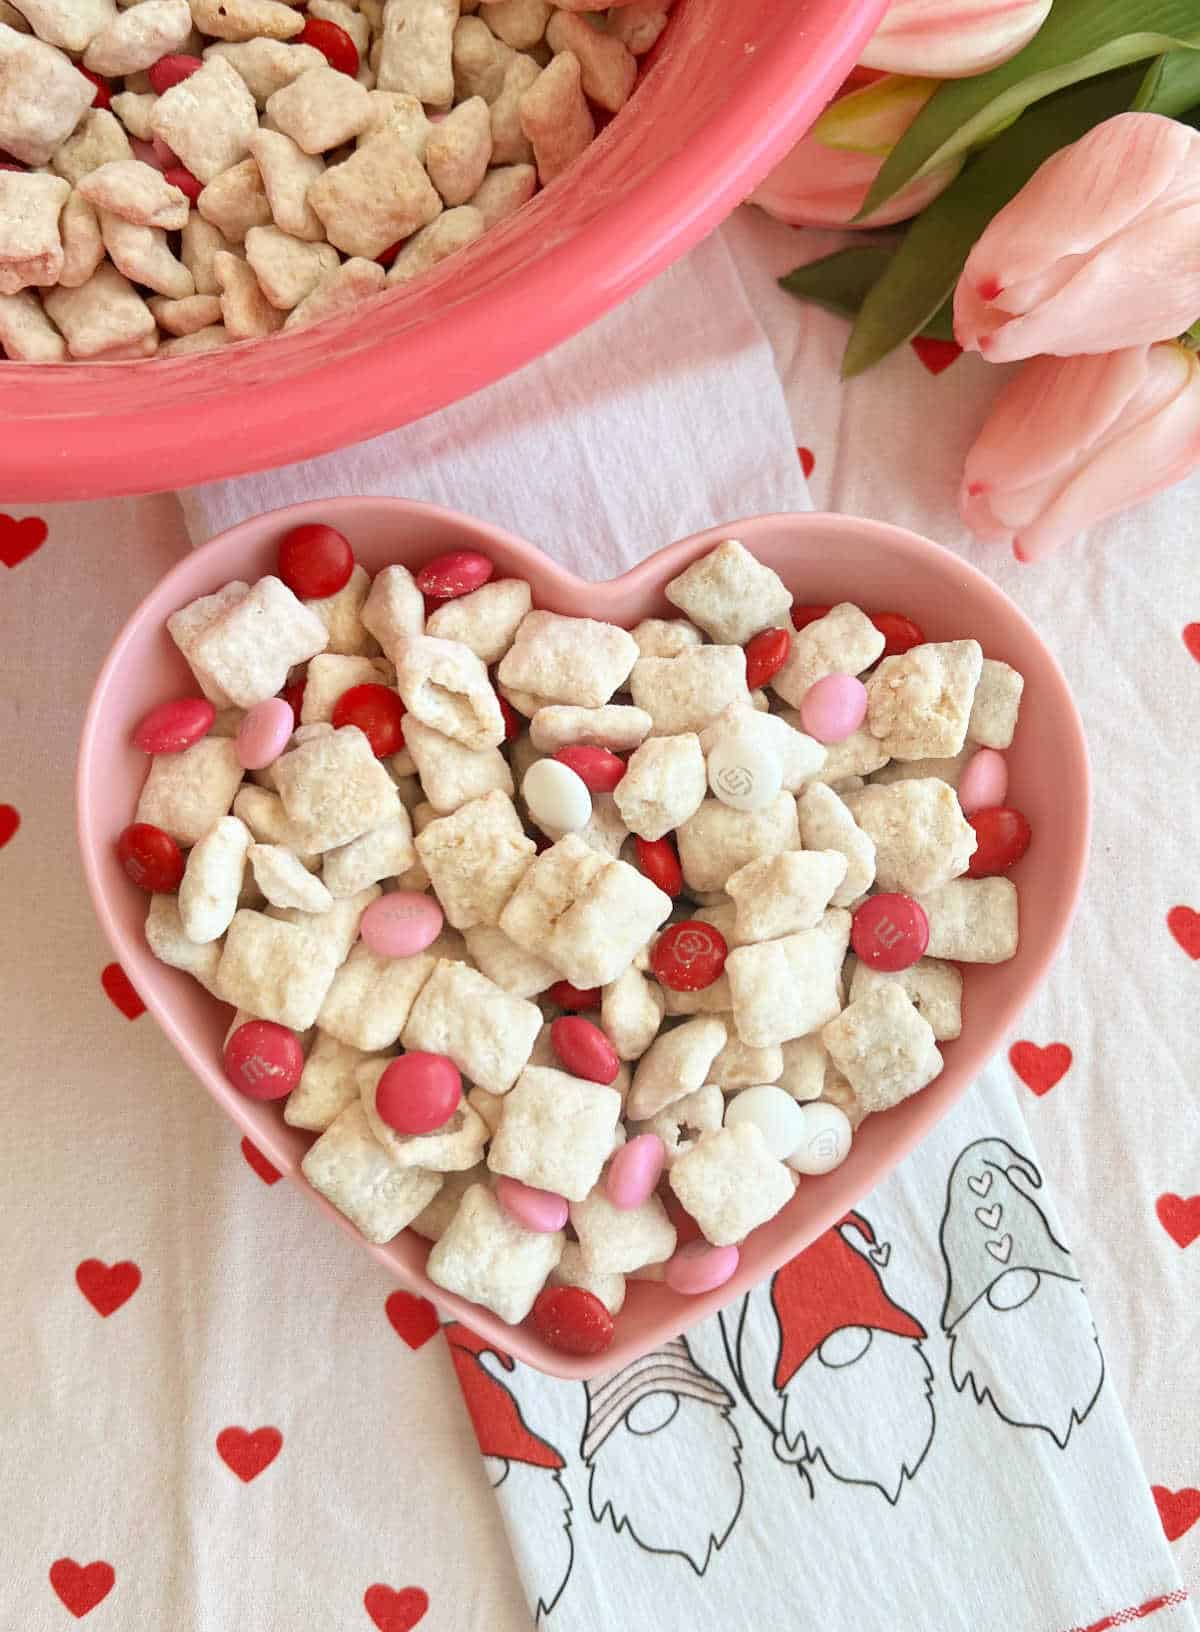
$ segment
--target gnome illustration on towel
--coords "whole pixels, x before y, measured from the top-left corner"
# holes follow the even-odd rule
[[[731,1533],[742,1507],[741,1439],[731,1417],[734,1399],[720,1383],[698,1366],[682,1336],[615,1373],[586,1382],[588,1413],[581,1449],[590,1474],[588,1492],[592,1516],[600,1523],[607,1517],[618,1534],[625,1530],[645,1551],[681,1555],[700,1576]]]
[[[893,1506],[920,1466],[931,1444],[935,1426],[930,1366],[921,1345],[928,1335],[923,1326],[888,1295],[875,1260],[859,1249],[850,1232],[885,1265],[890,1248],[877,1245],[873,1225],[854,1211],[776,1273],[769,1287],[754,1290],[738,1318],[729,1309],[720,1316],[740,1383],[759,1416],[775,1430],[774,1449],[779,1460],[796,1464],[809,1483],[818,1463],[839,1482],[876,1487]]]
[[[974,1398],[1012,1426],[1045,1430],[1064,1449],[1076,1424],[1083,1422],[1098,1396],[1104,1377],[1103,1357],[1074,1262],[1029,1191],[1039,1189],[1043,1179],[1033,1162],[999,1137],[976,1140],[960,1154],[951,1173],[940,1237],[948,1278],[941,1324],[950,1341],[950,1375],[960,1394],[969,1382]]]
[[[553,1446],[526,1425],[515,1396],[496,1374],[497,1369],[515,1373],[515,1361],[460,1324],[451,1322],[444,1329],[458,1381],[474,1427],[492,1489],[504,1486],[522,1520],[522,1535],[513,1541],[522,1553],[525,1578],[537,1581],[536,1618],[550,1614],[568,1582],[574,1556],[570,1522],[572,1503],[560,1477],[565,1460]]]

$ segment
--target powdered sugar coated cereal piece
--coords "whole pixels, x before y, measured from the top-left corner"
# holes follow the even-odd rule
[[[974,696],[982,671],[982,651],[978,642],[970,639],[919,645],[898,656],[885,658],[868,681],[868,727],[891,757],[909,759],[956,755],[964,744]]]
[[[729,979],[735,1028],[742,1041],[757,1047],[777,1045],[808,1034],[837,1016],[843,1007],[840,986],[842,964],[848,947],[851,920],[849,912],[832,908],[815,928],[771,941],[735,948],[727,958],[725,971]]]
[[[818,1031],[805,1036],[787,1040],[781,1046],[783,1068],[777,1080],[778,1085],[801,1103],[820,1098],[824,1089],[827,1072],[832,1066]]]
[[[204,695],[219,708],[227,707],[231,700],[212,675],[198,662],[196,652],[199,639],[249,593],[249,584],[234,580],[213,594],[199,598],[169,616],[166,621],[168,631],[187,662]]]
[[[967,738],[971,742],[998,750],[1010,748],[1015,733],[1025,678],[1008,664],[984,658],[968,721]]]
[[[492,142],[489,106],[483,98],[476,96],[458,103],[450,113],[432,129],[427,141],[424,162],[430,179],[446,206],[452,207],[465,204],[476,190],[486,172],[492,149]]]
[[[640,1121],[649,1119],[674,1100],[704,1085],[709,1079],[710,1068],[727,1041],[728,1033],[723,1020],[706,1016],[687,1021],[671,1030],[661,1032],[637,1064],[627,1108],[629,1116]]]
[[[855,777],[866,777],[889,764],[889,756],[864,725],[841,741],[825,745],[825,758],[821,767],[813,772],[806,780],[836,787]],[[785,708],[778,717],[799,731],[803,728],[798,712]]]
[[[236,42],[222,41],[207,46],[202,54],[206,61],[219,56],[238,72],[260,108],[264,108],[270,96],[311,68],[321,66],[325,60],[320,52],[308,45],[259,36],[249,40]]]
[[[161,229],[139,226],[101,209],[99,220],[104,245],[113,264],[133,283],[143,285],[173,299],[183,299],[194,293],[194,284],[191,273],[170,251],[166,232]]]
[[[79,193],[98,209],[107,211],[139,226],[178,230],[186,223],[189,208],[187,196],[178,188],[167,182],[163,174],[150,165],[134,159],[109,161],[89,172],[78,184]],[[155,0],[145,0],[136,10],[141,11]]]
[[[935,777],[957,789],[962,772],[977,749],[969,741],[957,755],[914,760],[889,759],[871,778],[872,785],[883,785],[916,778]]]
[[[68,181],[56,176],[0,170],[0,294],[14,294],[29,286],[49,287],[57,283],[63,264],[63,249],[59,227],[59,217],[71,190]]]
[[[935,778],[921,778],[880,786],[871,786],[847,795],[845,802],[857,824],[874,842],[876,857],[875,884],[883,891],[897,891],[910,895],[922,895],[965,872],[977,845],[976,833],[963,814],[953,787]]]
[[[229,926],[216,979],[216,990],[221,999],[261,1019],[272,1020],[299,1033],[314,1024],[339,962],[337,943],[300,925],[279,920],[250,909],[239,909]]]
[[[323,882],[334,897],[350,896],[379,880],[397,877],[413,866],[416,856],[409,813],[402,805],[397,814],[386,822],[344,845],[325,852],[322,867]]]
[[[957,878],[918,898],[929,920],[928,956],[962,962],[999,963],[1015,957],[1018,947],[1019,913],[1017,888],[1010,878],[990,877],[981,879]]]
[[[669,1168],[669,1186],[711,1244],[721,1246],[738,1244],[754,1229],[776,1215],[791,1198],[795,1190],[788,1169],[771,1155],[759,1129],[748,1122],[703,1136]]]
[[[489,1169],[566,1197],[569,1201],[582,1201],[593,1188],[612,1149],[613,1134],[621,1111],[621,1097],[615,1090],[571,1076],[559,1069],[527,1066],[504,1101],[504,1113],[488,1154]]]
[[[405,740],[417,769],[428,801],[437,815],[448,815],[470,800],[480,798],[494,789],[511,796],[514,791],[513,775],[508,762],[497,747],[472,750],[409,715],[404,720]]]
[[[643,657],[673,658],[688,650],[703,645],[703,633],[686,618],[661,619],[651,618],[642,620],[631,632]]]
[[[431,1242],[436,1242],[445,1234],[458,1211],[462,1200],[468,1190],[477,1185],[488,1187],[490,1176],[484,1163],[480,1162],[470,1169],[442,1174],[442,1186],[434,1198],[408,1226],[418,1235]]]
[[[744,646],[752,636],[767,628],[788,625],[792,596],[775,572],[757,560],[739,541],[729,538],[704,555],[666,586],[665,596],[717,644]],[[576,18],[575,26],[589,27]]]
[[[832,896],[832,905],[839,907],[851,905],[874,883],[876,864],[874,841],[860,829],[847,806],[832,789],[821,783],[812,783],[797,800],[800,836],[805,850],[837,851],[845,857],[847,866],[843,881]]]
[[[600,1025],[622,1061],[638,1060],[652,1044],[660,1028],[664,1009],[660,989],[636,968],[630,966],[616,980],[605,987],[602,994]]]
[[[404,1048],[446,1054],[472,1083],[496,1095],[508,1094],[524,1068],[542,1024],[542,1014],[533,1003],[514,997],[465,964],[441,959],[413,1008],[403,1032]]]
[[[377,1110],[377,1093],[381,1076],[393,1062],[389,1059],[367,1060],[355,1071],[361,1098],[371,1131],[394,1162],[403,1167],[413,1167],[437,1172],[470,1170],[480,1163],[488,1137],[488,1127],[477,1112],[464,1100],[460,1100],[453,1113],[441,1127],[425,1135],[400,1134],[384,1121]]]
[[[513,50],[493,32],[481,18],[462,16],[455,25],[452,46],[452,63],[456,98],[461,101],[478,95],[491,105],[502,93],[506,70],[514,55]]]
[[[854,958],[849,990],[850,1001],[854,1002],[879,986],[890,983],[899,985],[931,1027],[936,1041],[951,1040],[960,1035],[963,981],[962,975],[954,965],[926,956],[904,970],[893,973],[873,970],[859,959]]]
[[[386,272],[372,260],[353,257],[322,279],[311,292],[288,315],[283,326],[287,329],[306,327],[356,305],[368,296],[381,292],[386,284]]]
[[[497,746],[504,740],[504,721],[485,666],[471,650],[460,642],[415,635],[398,644],[392,655],[396,666],[397,688],[409,714],[422,723],[474,751]]]
[[[377,70],[377,88],[410,93],[425,105],[437,108],[450,107],[455,89],[452,56],[453,41],[459,10],[458,0],[386,0],[383,11],[382,47]]]
[[[171,335],[188,336],[221,321],[220,301],[216,296],[194,294],[180,299],[158,296],[150,298],[148,304],[160,328]]]
[[[671,1256],[676,1246],[676,1232],[660,1199],[653,1194],[638,1207],[619,1209],[608,1198],[601,1181],[583,1200],[573,1202],[569,1210],[570,1222],[578,1237],[583,1264],[594,1273],[624,1275],[651,1263],[662,1263]]]
[[[776,1083],[783,1070],[782,1046],[757,1047],[747,1044],[735,1035],[731,1035],[710,1068],[711,1081],[727,1093],[743,1087]]]
[[[864,1115],[887,1109],[923,1088],[941,1072],[943,1062],[929,1023],[920,1015],[901,986],[890,984],[877,986],[849,1004],[841,1014],[822,1029],[822,1040],[835,1064],[848,1080]]]
[[[582,89],[588,100],[611,113],[619,112],[631,94],[637,75],[637,61],[621,41],[594,28],[583,18],[560,9],[552,13],[545,35],[547,45],[557,54],[565,51],[574,53],[580,64]]]
[[[423,597],[408,569],[400,565],[389,565],[376,574],[361,612],[362,623],[378,642],[382,650],[394,664],[394,654],[401,641],[424,634],[425,622]]]
[[[304,912],[319,913],[331,908],[333,899],[327,887],[306,868],[301,860],[291,851],[276,845],[251,844],[248,857],[256,882],[266,900],[276,906],[295,908]]]
[[[582,67],[578,57],[571,50],[563,50],[518,99],[521,129],[531,145],[542,185],[549,185],[581,155],[595,136],[595,123],[582,88]]]
[[[229,41],[248,41],[258,38],[289,39],[303,30],[303,18],[280,0],[189,0],[196,27],[204,34]]]
[[[0,295],[0,344],[6,357],[20,361],[63,361],[66,356],[66,344],[46,315],[42,306],[33,294],[23,291],[13,295]]]
[[[353,138],[366,127],[370,112],[367,91],[353,79],[324,63],[311,68],[272,94],[267,103],[266,112],[275,127],[296,142],[304,153],[311,155],[325,152]]]
[[[362,890],[352,897],[334,900],[333,906],[322,914],[310,914],[287,908],[268,907],[266,913],[267,918],[290,923],[305,930],[318,940],[331,946],[335,956],[335,967],[341,965],[346,959],[357,939],[360,921],[365,910],[382,892],[376,885]]]
[[[522,998],[534,998],[559,980],[558,970],[538,955],[519,946],[494,925],[481,923],[464,930],[467,946],[480,972],[511,995]]]
[[[234,801],[234,814],[244,821],[257,843],[281,846],[298,855],[308,870],[313,872],[320,864],[320,857],[313,853],[301,851],[302,835],[297,827],[289,821],[277,793],[253,783],[246,783],[239,790]],[[229,735],[234,738],[237,734],[235,728]]]
[[[632,670],[630,688],[634,703],[651,715],[655,735],[673,735],[689,732],[702,732],[732,704],[749,705],[750,698],[745,679],[745,654],[739,645],[711,645],[686,649],[674,658],[639,657]]]
[[[676,736],[656,736],[647,740],[630,755],[625,773],[613,792],[615,804],[628,828],[642,838],[653,841],[682,825],[699,809],[707,789],[705,762],[698,737],[693,733]]]
[[[786,703],[798,708],[807,692],[816,681],[834,673],[857,675],[874,663],[884,649],[885,638],[866,615],[852,603],[844,602],[833,607],[828,614],[793,633],[788,659],[769,684]]]
[[[730,875],[751,861],[799,847],[799,836],[796,800],[782,791],[768,806],[756,811],[738,811],[715,799],[705,799],[695,814],[679,827],[677,837],[684,878],[690,889],[705,891],[723,890]]]
[[[539,708],[530,718],[530,737],[533,747],[543,754],[552,755],[561,747],[577,745],[602,747],[620,753],[638,748],[649,735],[653,723],[649,714],[638,708],[617,704],[606,704],[596,709],[565,705],[550,705]]]
[[[716,1131],[722,1126],[725,1102],[722,1090],[716,1083],[710,1083],[674,1100],[647,1121],[630,1123],[631,1136],[647,1132],[655,1134],[662,1140],[666,1150],[666,1167],[670,1166],[691,1148],[704,1133]]]
[[[324,650],[329,638],[324,625],[278,578],[268,574],[198,634],[193,647],[196,660],[236,705],[248,708],[283,690],[290,669]]]
[[[95,86],[75,69],[68,57],[55,47],[0,22],[0,148],[27,165],[44,165],[76,127],[95,94]]]
[[[284,1109],[284,1120],[288,1125],[322,1133],[348,1106],[358,1104],[360,1096],[355,1071],[369,1056],[318,1030],[315,1042],[307,1057],[299,1082],[288,1097]]]
[[[633,0],[633,2],[611,8],[607,18],[609,32],[624,43],[635,56],[642,56],[652,49],[665,28],[668,20],[667,7],[656,0]]]
[[[190,851],[179,891],[180,916],[185,932],[194,942],[203,943],[215,941],[225,933],[237,909],[246,858],[251,842],[250,832],[237,817],[223,816],[217,820]]]
[[[497,38],[515,49],[528,51],[542,40],[553,9],[548,0],[491,0],[491,4],[485,1],[480,8],[480,18]]]
[[[448,1228],[431,1250],[425,1269],[430,1279],[444,1290],[487,1308],[512,1325],[526,1318],[546,1279],[559,1260],[566,1239],[562,1232],[542,1233],[527,1230],[506,1213],[486,1186],[476,1185],[467,1190]]]
[[[151,898],[145,926],[146,941],[155,957],[161,962],[190,974],[206,989],[215,993],[216,975],[222,952],[220,941],[198,943],[185,933],[177,897],[156,892]]]
[[[336,704],[345,692],[360,685],[385,683],[384,670],[376,661],[363,656],[348,655],[326,651],[314,657],[308,665],[300,718],[302,724],[331,723]]]
[[[332,246],[324,244],[324,227],[308,200],[308,190],[324,172],[325,164],[320,154],[308,155],[290,136],[279,130],[259,129],[250,139],[250,154],[258,169],[274,226],[294,240],[318,244],[332,251]]]
[[[178,754],[154,756],[138,801],[135,820],[160,827],[185,847],[197,843],[214,824],[229,812],[243,775],[235,744],[229,739],[204,738]]]
[[[737,906],[736,939],[741,944],[772,939],[816,926],[846,876],[846,858],[840,851],[792,850],[748,863],[728,877],[725,887]]]
[[[177,155],[181,163],[202,182],[207,184],[245,157],[258,123],[256,103],[239,74],[221,57],[207,59],[203,67],[159,96],[152,115],[153,132]]]
[[[527,582],[512,577],[491,580],[472,592],[445,602],[430,613],[426,630],[431,637],[457,642],[469,648],[482,663],[489,664],[497,662],[511,646],[521,622],[531,608],[531,590]]]
[[[120,77],[148,68],[161,57],[179,51],[192,31],[192,14],[187,0],[140,0],[139,4],[114,16],[90,41],[83,58],[84,66],[101,76]]]
[[[31,29],[42,41],[77,55],[84,52],[92,39],[101,32],[116,14],[115,0],[71,0],[65,5],[62,0],[23,0],[24,15],[14,8],[0,9],[0,21],[20,31]]]
[[[351,1104],[335,1119],[305,1155],[300,1166],[308,1182],[350,1220],[368,1240],[378,1244],[388,1242],[430,1204],[441,1185],[440,1174],[395,1165],[371,1133],[362,1105]]]
[[[542,698],[546,704],[557,703],[592,708],[601,708],[629,677],[638,655],[636,644],[627,632],[607,623],[542,611],[528,612],[517,630],[513,645],[499,664],[499,681]]]
[[[626,1293],[625,1279],[622,1275],[601,1273],[590,1270],[584,1263],[581,1247],[578,1242],[566,1241],[558,1264],[551,1272],[548,1284],[554,1286],[576,1286],[598,1298],[611,1315],[615,1317],[624,1305]]]
[[[220,292],[212,262],[217,251],[233,248],[216,225],[206,220],[196,211],[192,211],[181,233],[180,257],[192,272],[197,294],[215,294]]]
[[[485,230],[497,224],[521,208],[533,195],[537,187],[536,169],[530,164],[511,163],[489,169],[469,203],[480,213]]]
[[[532,860],[536,846],[526,835],[511,799],[500,790],[493,790],[482,798],[465,803],[453,814],[430,823],[416,840],[416,849],[451,925],[466,930],[478,924],[497,925],[503,908]]]
[[[355,945],[333,978],[317,1019],[321,1029],[340,1041],[369,1054],[390,1048],[399,1038],[419,994],[433,972],[438,957],[434,951],[403,958],[382,957],[361,943]]]
[[[303,850],[324,851],[342,846],[396,817],[401,808],[394,784],[373,753],[365,736],[356,727],[347,726],[296,746],[274,763],[273,772],[285,812],[302,836]]]

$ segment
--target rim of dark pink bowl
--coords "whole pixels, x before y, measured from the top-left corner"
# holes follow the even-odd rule
[[[506,376],[593,322],[675,260],[742,202],[834,93],[885,8],[886,0],[811,0],[819,23],[785,30],[763,50],[754,74],[684,151],[673,154],[643,183],[569,238],[514,273],[458,303],[450,303],[403,339],[405,369],[415,381],[400,415],[388,406],[397,360],[396,345],[366,347],[349,363],[335,356],[289,379],[242,389],[237,404],[208,396],[130,415],[99,417],[65,408],[27,422],[11,411],[0,444],[0,500],[8,502],[82,499],[172,490],[211,480],[296,463],[413,422]],[[814,27],[837,25],[839,44],[816,64],[811,63]],[[58,375],[80,364],[41,364],[38,373]],[[581,256],[593,272],[583,279],[571,275]],[[666,217],[659,202],[665,193],[677,201]],[[147,394],[152,395],[157,366],[146,371]],[[33,365],[10,364],[24,373],[27,389]],[[195,367],[198,358],[161,365]],[[527,321],[530,309],[541,313],[536,327]]]
[[[867,529],[885,536],[890,545],[911,555],[945,557],[960,575],[1023,627],[1042,650],[1051,682],[1074,728],[1070,772],[1079,778],[1083,796],[1083,829],[1068,883],[1068,899],[1058,933],[1041,948],[1024,995],[1006,1002],[996,1032],[998,1038],[1011,1026],[1047,974],[1072,925],[1087,872],[1093,821],[1093,783],[1084,730],[1065,673],[1031,621],[990,577],[929,538],[892,523],[829,512],[767,512],[723,522],[662,547],[614,578],[600,581],[607,586],[638,581],[651,570],[670,571],[692,559],[699,548],[769,522],[820,524],[832,532]],[[100,862],[96,837],[84,815],[85,781],[104,704],[125,648],[142,623],[144,597],[115,638],[94,685],[80,739],[75,775],[76,831],[88,891],[105,936],[120,957],[125,936],[112,914],[99,879]],[[572,588],[589,584],[532,543],[494,525],[441,506],[402,499],[409,511],[463,520],[517,553],[543,558],[561,585]],[[152,995],[147,1003],[185,1065],[203,1080],[205,1063],[175,1016]],[[609,1357],[578,1358],[550,1353],[535,1367],[547,1375],[569,1380],[585,1380],[614,1367]],[[721,1308],[728,1300],[725,1287],[698,1296],[682,1311],[675,1332],[685,1331]],[[395,1275],[383,1249],[371,1246],[310,1187],[301,1185],[309,1200],[358,1240],[360,1245]],[[897,1140],[898,1151],[889,1174],[914,1150],[941,1117],[908,1128]],[[285,514],[296,520],[320,511],[326,500],[310,500],[256,515]],[[469,1325],[471,1307],[452,1295],[441,1294],[441,1305]],[[836,1223],[844,1208],[831,1200],[810,1242]],[[158,596],[195,558],[188,555],[148,593]],[[381,498],[338,498],[340,508],[377,507]],[[202,550],[238,532],[244,521],[210,539]],[[253,1130],[229,1113],[248,1136]],[[631,1363],[632,1356],[623,1355],[617,1366]],[[668,1340],[657,1333],[652,1341]]]

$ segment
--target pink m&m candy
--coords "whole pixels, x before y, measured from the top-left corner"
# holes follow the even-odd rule
[[[132,735],[134,744],[145,752],[156,755],[182,752],[207,735],[215,717],[215,706],[204,698],[185,698],[158,705],[142,718]]]
[[[867,692],[862,682],[849,674],[834,673],[816,681],[801,698],[800,713],[804,730],[818,741],[825,743],[840,742],[850,736],[862,723],[867,711]]]
[[[368,948],[379,956],[396,958],[412,956],[423,951],[436,939],[442,928],[444,917],[442,909],[432,896],[410,891],[396,891],[377,898],[365,911],[360,922],[361,938]]]
[[[617,1077],[620,1067],[619,1057],[606,1035],[593,1023],[578,1015],[564,1015],[556,1019],[551,1025],[551,1040],[555,1051],[566,1070],[573,1076],[605,1085],[611,1084]]]
[[[462,1096],[461,1076],[453,1062],[444,1055],[412,1051],[391,1062],[380,1077],[376,1090],[376,1109],[382,1121],[402,1135],[420,1135],[433,1132],[445,1125],[455,1113]]]
[[[666,1147],[658,1135],[647,1133],[631,1139],[617,1151],[610,1162],[605,1183],[607,1199],[617,1208],[627,1210],[641,1206],[653,1193],[665,1163]]]
[[[224,1072],[231,1083],[247,1096],[259,1100],[275,1100],[285,1097],[298,1083],[305,1064],[303,1049],[295,1033],[276,1023],[262,1020],[252,1020],[238,1027],[226,1041],[223,1057]]]
[[[713,1290],[728,1281],[737,1270],[740,1256],[738,1246],[714,1247],[704,1240],[696,1240],[678,1249],[664,1267],[664,1280],[671,1289],[683,1295],[698,1295]]]
[[[965,815],[969,817],[981,810],[1003,805],[1007,791],[1008,777],[1007,764],[1003,755],[994,749],[982,748],[977,751],[968,762],[959,779],[958,794],[960,805]]]
[[[240,724],[236,740],[236,748],[239,760],[244,768],[250,770],[262,769],[274,762],[280,755],[290,739],[296,723],[291,706],[282,697],[271,697],[260,702],[250,708]]]
[[[929,926],[925,910],[912,898],[895,891],[872,896],[854,912],[850,941],[857,956],[872,969],[889,973],[902,971],[918,961],[924,954],[929,940]]]
[[[449,552],[430,561],[416,573],[417,587],[425,594],[440,601],[459,597],[477,589],[492,578],[495,569],[492,561],[480,552],[467,550]]]
[[[568,1216],[568,1201],[558,1194],[529,1186],[509,1176],[499,1176],[495,1182],[495,1199],[509,1215],[526,1228],[537,1233],[553,1233],[565,1227]]]

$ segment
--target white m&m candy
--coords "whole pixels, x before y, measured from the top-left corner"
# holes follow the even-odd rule
[[[713,794],[721,802],[737,810],[750,811],[764,808],[776,798],[782,786],[782,769],[778,757],[767,750],[761,741],[748,731],[734,730],[722,735],[709,752],[707,758],[708,781]]]
[[[805,1138],[805,1121],[802,1106],[782,1089],[773,1085],[761,1085],[747,1088],[732,1098],[727,1105],[724,1120],[727,1127],[750,1121],[759,1129],[772,1156],[785,1161]]]
[[[851,1148],[853,1133],[849,1120],[840,1107],[826,1101],[813,1101],[798,1107],[803,1118],[803,1132],[797,1147],[784,1159],[795,1172],[815,1176],[830,1172],[845,1160]]]
[[[535,762],[526,773],[522,786],[522,793],[531,818],[553,836],[578,831],[587,825],[592,813],[591,795],[582,778],[568,766],[554,759],[542,759]]]

